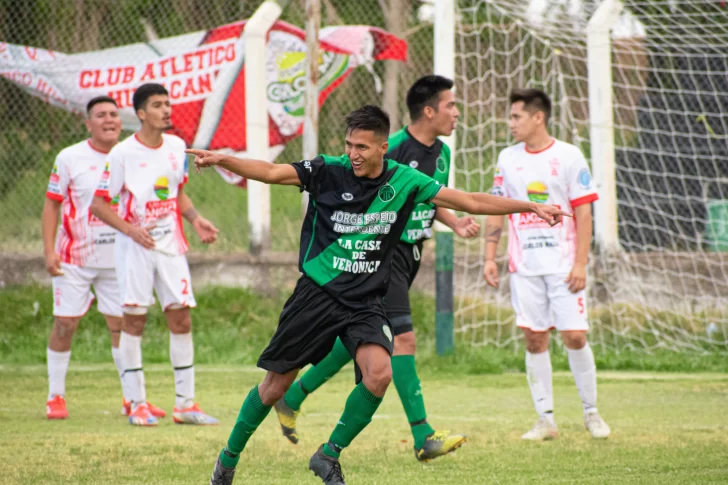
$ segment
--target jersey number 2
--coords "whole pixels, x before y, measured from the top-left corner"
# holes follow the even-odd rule
[[[183,285],[182,294],[185,295],[189,295],[189,284],[187,279],[182,279],[181,281]]]

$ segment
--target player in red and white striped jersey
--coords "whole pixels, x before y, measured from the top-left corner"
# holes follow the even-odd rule
[[[90,214],[90,205],[104,168],[107,154],[117,142],[121,131],[121,123],[116,103],[111,97],[101,96],[88,101],[85,124],[91,138],[61,150],[57,157],[50,176],[42,218],[44,251],[47,269],[52,278],[54,303],[54,324],[50,337],[47,352],[49,383],[49,395],[46,408],[48,419],[62,419],[68,416],[65,400],[65,379],[70,359],[72,338],[81,318],[89,309],[95,297],[98,298],[98,309],[104,316],[111,334],[113,358],[121,376],[119,345],[122,315],[119,292],[114,267],[114,247],[116,231]],[[59,213],[61,217],[60,230],[58,223]],[[96,296],[91,290],[92,285]]]
[[[561,224],[552,227],[526,214],[509,215],[508,253],[512,304],[516,313],[516,323],[523,331],[527,346],[526,366],[530,388],[539,419],[533,429],[523,435],[524,439],[534,440],[553,439],[558,433],[553,414],[552,370],[549,352],[549,332],[553,327],[559,331],[568,353],[570,366],[583,404],[585,425],[594,438],[606,438],[611,431],[597,412],[596,366],[593,354],[586,337],[588,326],[586,303],[586,268],[592,236],[592,202],[598,199],[584,155],[576,146],[552,138],[548,132],[547,125],[551,110],[551,100],[542,90],[524,89],[511,92],[510,128],[514,139],[519,143],[500,152],[495,172],[493,194],[515,199],[555,205],[574,214],[574,218],[564,218]],[[498,287],[498,269],[495,262],[496,250],[504,222],[504,217],[489,216],[486,228],[486,251],[484,276],[489,286]]]
[[[94,214],[119,231],[116,250],[116,267],[124,316],[120,342],[125,387],[131,401],[129,420],[131,425],[152,426],[158,423],[147,401],[142,366],[141,341],[148,307],[154,304],[154,290],[163,308],[170,332],[170,356],[175,376],[176,401],[173,415],[175,422],[191,424],[217,424],[217,420],[204,413],[194,401],[195,381],[190,309],[196,306],[192,288],[189,268],[185,255],[188,245],[183,232],[182,216],[190,222],[204,243],[215,242],[218,231],[212,223],[199,215],[183,189],[187,181],[187,160],[184,140],[164,132],[171,129],[171,106],[167,90],[162,85],[150,83],[139,86],[133,97],[134,108],[141,122],[141,129],[132,136],[121,142],[110,152],[92,206]],[[119,214],[110,208],[108,201],[119,195]]]

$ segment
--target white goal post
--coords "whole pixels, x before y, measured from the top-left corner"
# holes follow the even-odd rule
[[[457,95],[463,106],[454,155],[458,188],[488,192],[492,185],[494,163],[500,150],[512,143],[507,124],[508,94],[515,87],[534,87],[545,90],[553,99],[551,134],[580,147],[591,164],[601,200],[595,203],[595,243],[590,262],[588,299],[593,346],[616,351],[633,350],[645,352],[661,349],[721,352],[728,351],[728,87],[728,6],[725,2],[674,0],[456,0],[455,66]],[[488,289],[482,277],[484,241],[455,241],[455,331],[475,345],[521,346],[510,303],[504,251],[501,247],[501,289]]]

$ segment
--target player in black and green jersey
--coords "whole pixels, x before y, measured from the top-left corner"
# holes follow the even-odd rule
[[[453,229],[460,237],[474,237],[480,229],[472,217],[458,218],[450,212],[429,202],[415,206],[393,255],[390,285],[384,300],[385,311],[392,326],[394,337],[394,350],[392,360],[393,380],[407,417],[414,440],[415,457],[424,462],[458,449],[466,440],[465,436],[444,431],[435,431],[427,420],[424,399],[415,363],[416,342],[411,315],[409,291],[419,269],[424,239],[431,238],[433,220],[437,219]],[[410,88],[406,97],[411,123],[389,137],[389,146],[386,157],[411,167],[433,178],[441,185],[447,186],[451,160],[449,148],[437,136],[449,136],[455,128],[459,113],[452,90],[453,82],[441,76],[429,75],[417,80]],[[331,353],[318,364],[312,367],[295,382],[275,407],[284,436],[295,444],[298,440],[296,421],[304,400],[352,360],[348,350],[338,339]]]
[[[442,187],[433,179],[407,166],[385,158],[388,147],[389,119],[377,106],[365,106],[347,115],[346,155],[336,157],[322,156],[288,165],[233,157],[204,150],[191,149],[197,168],[218,165],[243,177],[270,184],[296,185],[309,192],[310,201],[301,232],[299,268],[303,274],[282,311],[276,333],[258,360],[258,366],[268,371],[262,383],[252,388],[243,404],[226,446],[219,455],[210,480],[211,485],[231,485],[241,453],[252,434],[294,381],[299,370],[307,364],[319,362],[329,353],[338,336],[357,364],[357,385],[349,396],[342,415],[327,443],[321,445],[311,458],[308,467],[328,485],[345,485],[338,456],[370,422],[392,379],[391,354],[393,350],[391,326],[386,316],[382,300],[388,288],[392,256],[412,211],[418,203],[432,202],[438,206],[472,213],[501,215],[519,212],[532,212],[552,224],[557,224],[565,213],[555,207],[479,193],[468,193]]]

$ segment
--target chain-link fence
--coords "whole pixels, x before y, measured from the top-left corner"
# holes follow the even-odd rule
[[[129,64],[143,63],[141,51],[155,48],[167,38],[201,31],[199,44],[215,41],[211,29],[250,18],[260,3],[237,0],[155,2],[147,0],[49,0],[45,2],[4,2],[0,12],[0,70],[6,79],[0,79],[0,115],[3,119],[0,134],[0,245],[3,252],[41,253],[40,217],[48,178],[55,157],[62,148],[84,139],[87,135],[80,116],[46,102],[53,101],[53,87],[48,85],[46,100],[31,96],[19,86],[17,75],[7,68],[13,55],[7,44],[30,47],[22,54],[31,59],[43,50],[47,56],[93,52],[143,42],[143,48],[126,50]],[[322,0],[322,26],[367,25],[384,29],[408,41],[407,62],[379,61],[359,66],[331,92],[320,113],[319,151],[334,154],[343,153],[342,119],[347,112],[367,103],[381,104],[391,113],[394,130],[407,121],[404,93],[415,78],[432,71],[433,26],[418,19],[419,0]],[[217,223],[221,230],[220,241],[210,249],[191,241],[195,250],[226,251],[247,250],[247,193],[210,172],[202,176],[191,174],[188,192],[202,213]],[[298,190],[275,186],[272,190],[272,250],[293,250],[297,247],[302,209]],[[284,10],[281,20],[301,29],[305,28],[305,0],[293,0]],[[288,143],[275,162],[288,163],[301,159],[302,139],[296,138]],[[86,76],[84,82],[101,84],[124,78],[125,70]],[[238,129],[243,109],[233,107],[222,120],[232,129]],[[206,80],[198,77],[196,85],[181,85],[179,89],[204,90]],[[122,94],[116,93],[117,99],[124,103]],[[200,67],[206,67],[200,53]],[[209,55],[214,64],[214,51]]]

